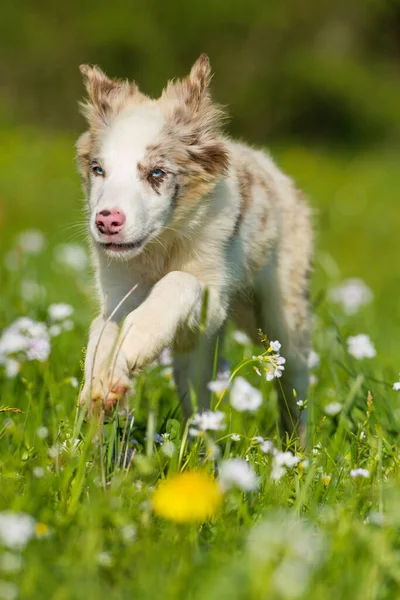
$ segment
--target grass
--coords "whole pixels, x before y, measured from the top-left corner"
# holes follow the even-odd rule
[[[9,380],[1,372],[0,423],[0,511],[12,510],[33,516],[36,530],[24,549],[0,547],[0,598],[93,599],[106,598],[241,600],[308,598],[343,599],[399,598],[400,590],[399,543],[400,494],[398,435],[400,428],[399,395],[391,388],[400,368],[399,272],[397,266],[397,233],[400,224],[397,191],[400,187],[399,154],[378,149],[358,155],[320,152],[289,146],[274,149],[280,165],[297,180],[315,209],[317,247],[312,297],[315,317],[313,344],[321,359],[314,372],[319,382],[310,390],[310,447],[304,451],[294,443],[291,448],[302,461],[277,482],[271,478],[273,457],[264,453],[253,439],[257,434],[280,444],[276,437],[276,398],[271,384],[262,383],[263,405],[255,414],[236,413],[225,399],[221,404],[228,427],[188,445],[173,386],[161,367],[156,367],[137,377],[132,405],[135,422],[124,438],[131,440],[127,449],[120,444],[127,422],[114,420],[98,432],[80,419],[75,410],[77,391],[71,378],[82,379],[81,367],[88,323],[97,310],[89,273],[55,266],[54,249],[59,243],[83,241],[83,231],[70,226],[81,220],[79,183],[73,167],[73,140],[67,136],[45,137],[34,131],[4,132],[0,158],[1,181],[0,198],[1,247],[4,254],[15,246],[15,235],[26,228],[39,228],[46,234],[47,248],[38,255],[21,255],[16,272],[1,266],[0,330],[22,315],[46,321],[49,303],[66,302],[74,306],[74,328],[52,339],[50,360],[25,362],[19,376]],[[245,493],[237,489],[226,492],[221,510],[203,525],[177,524],[152,514],[151,499],[158,481],[169,473],[201,467],[212,476],[216,443],[222,458],[246,458],[260,479],[258,489]],[[373,302],[350,317],[327,300],[327,290],[349,276],[362,277],[375,293]],[[360,332],[368,333],[377,348],[377,358],[358,361],[348,354],[345,339]],[[258,350],[237,344],[229,334],[223,352],[235,367]],[[43,285],[45,298],[21,297],[21,282],[28,279]],[[159,443],[152,443],[152,431],[169,433],[173,456],[167,456]],[[329,402],[340,402],[343,410],[335,417],[326,416],[324,408]],[[255,385],[261,384],[249,364],[238,373]],[[369,477],[351,477],[351,469],[368,469]],[[229,434],[240,433],[240,441],[234,443]]]

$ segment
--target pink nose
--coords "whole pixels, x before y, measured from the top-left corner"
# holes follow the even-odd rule
[[[123,226],[126,219],[123,212],[117,211],[102,210],[101,212],[97,213],[95,221],[97,227],[99,231],[103,234],[109,235],[113,235],[119,233]]]

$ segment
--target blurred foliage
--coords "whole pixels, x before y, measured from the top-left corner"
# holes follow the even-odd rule
[[[370,143],[399,140],[400,134],[400,0],[364,0],[360,2],[317,0],[242,0],[162,1],[92,0],[59,3],[48,0],[22,0],[3,3],[0,27],[0,122],[6,124],[22,122],[67,129],[82,127],[75,102],[83,95],[78,66],[81,62],[98,63],[111,75],[135,78],[146,93],[157,95],[168,78],[184,75],[201,51],[209,53],[215,73],[214,96],[222,103],[228,105],[232,116],[231,133],[262,143],[274,138],[290,138],[337,143]]]

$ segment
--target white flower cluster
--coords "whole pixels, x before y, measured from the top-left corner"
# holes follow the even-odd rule
[[[48,308],[50,324],[48,327],[45,322],[39,322],[34,320],[29,317],[20,317],[2,332],[0,336],[0,363],[5,369],[6,376],[10,378],[15,377],[20,370],[22,362],[36,360],[43,362],[47,361],[49,357],[51,349],[50,338],[60,334],[63,331],[71,330],[74,326],[73,321],[65,317],[73,315],[73,308],[67,304],[53,304]]]
[[[14,377],[20,369],[20,360],[36,360],[43,362],[48,359],[50,352],[50,347],[49,334],[46,325],[43,323],[35,321],[27,317],[21,317],[3,331],[0,340],[0,364],[4,365],[7,377]]]
[[[274,481],[278,481],[287,473],[287,469],[291,469],[296,466],[301,462],[301,458],[294,455],[291,451],[281,452],[276,448],[270,440],[265,440],[260,436],[253,438],[259,445],[261,451],[266,454],[271,454],[273,458],[272,465],[271,477]]]
[[[47,241],[44,235],[40,230],[34,229],[29,229],[19,233],[16,237],[14,247],[5,255],[4,262],[6,268],[11,271],[16,271],[22,266],[24,257],[28,255],[37,255],[44,251],[47,245]],[[54,251],[55,265],[64,267],[74,271],[82,271],[86,269],[88,265],[88,257],[86,251],[82,245],[75,243],[64,243],[55,247]],[[21,287],[21,293],[24,299],[29,298],[30,293],[43,295],[43,289],[35,282],[27,280]]]
[[[353,478],[361,478],[359,477],[366,478],[366,479],[370,477],[370,473],[369,470],[362,468],[355,468],[357,469],[352,469],[350,472],[350,476]]]
[[[348,351],[351,355],[357,359],[372,358],[376,356],[376,351],[372,342],[369,336],[365,334],[357,334],[359,335],[349,337],[347,340],[348,347]]]
[[[35,534],[35,519],[31,516],[25,513],[16,513],[9,511],[4,511],[0,513],[0,543],[9,548],[14,549],[23,549]]]
[[[209,410],[196,414],[193,418],[189,431],[190,435],[194,436],[198,436],[202,433],[206,431],[219,431],[225,429],[224,417],[225,417],[224,413],[220,411],[215,411]]]
[[[284,366],[286,359],[280,355],[280,351],[281,345],[279,341],[272,341],[266,354],[257,356],[253,356],[253,359],[258,361],[262,368],[258,366],[254,368],[256,372],[260,377],[264,373],[267,381],[271,381],[276,378],[280,378],[285,368]]]
[[[263,578],[266,572],[271,573],[268,578],[269,586],[268,593],[262,597],[293,599],[304,597],[311,582],[312,574],[323,559],[325,552],[325,540],[321,533],[305,521],[298,519],[288,511],[279,511],[268,518],[257,523],[249,533],[247,545],[248,559],[251,565],[250,571],[256,577]],[[308,597],[312,597],[311,589],[309,591]]]
[[[67,244],[61,244],[57,246],[54,251],[55,260],[59,265],[75,271],[82,271],[86,269],[88,265],[88,257],[84,248],[80,244],[72,243]]]
[[[47,244],[45,237],[41,231],[36,229],[29,229],[19,233],[16,238],[16,245],[19,250],[27,254],[33,254],[33,255],[41,253],[45,248]]]
[[[252,467],[244,460],[240,458],[234,458],[221,461],[219,468],[219,481],[222,488],[225,491],[234,487],[246,492],[250,491],[258,487],[259,480]]]
[[[342,409],[342,405],[338,402],[331,402],[326,405],[324,409],[325,414],[329,416],[335,416],[339,414],[340,413]]]
[[[49,333],[51,337],[55,337],[59,335],[64,331],[69,331],[73,329],[74,325],[73,321],[69,318],[74,314],[74,309],[71,305],[64,303],[57,303],[49,306],[48,310],[48,314],[51,324],[49,328]]]
[[[233,339],[240,345],[247,346],[251,345],[251,341],[247,334],[244,332],[239,330],[235,330],[233,334]]]
[[[370,288],[366,285],[364,281],[358,278],[351,278],[345,280],[338,286],[329,291],[329,298],[336,303],[341,304],[344,311],[347,315],[355,314],[361,306],[369,304],[373,298],[373,294]]]
[[[239,412],[245,412],[243,411],[254,412],[262,405],[262,395],[260,391],[252,386],[247,380],[241,377],[236,377],[233,382],[230,394],[230,402],[232,407]]]

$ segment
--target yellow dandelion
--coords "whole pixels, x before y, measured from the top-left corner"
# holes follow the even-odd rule
[[[175,475],[161,482],[158,486],[153,496],[152,502],[154,512],[159,516],[180,523],[201,522],[207,520],[215,514],[221,505],[222,499],[222,492],[215,480],[206,474],[198,471],[193,471]]]

